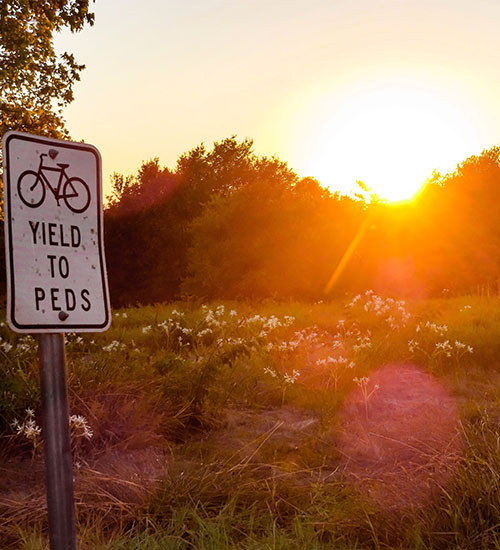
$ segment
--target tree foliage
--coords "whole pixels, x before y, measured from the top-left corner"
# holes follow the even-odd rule
[[[195,220],[192,229],[193,244],[189,252],[188,274],[182,286],[186,292],[207,297],[242,298],[258,298],[267,297],[317,299],[322,297],[325,287],[363,214],[362,205],[346,198],[340,199],[319,186],[316,180],[309,178],[297,181],[293,173],[287,186],[283,181],[273,182],[264,176],[227,197],[216,197],[205,209],[202,215]]]
[[[174,171],[161,167],[157,158],[143,164],[135,177],[125,177],[115,174],[109,208],[106,212],[106,246],[108,257],[112,258],[109,263],[110,285],[112,297],[116,303],[161,301],[175,296],[186,273],[187,254],[191,241],[191,225],[194,219],[201,214],[206,203],[214,196],[226,196],[250,182],[255,176],[257,170],[266,171],[278,178],[284,178],[285,164],[275,159],[259,159],[252,153],[252,140],[238,141],[234,136],[217,143],[208,151],[204,145],[200,145],[181,156]],[[135,281],[130,280],[133,272]]]
[[[312,178],[299,178],[286,164],[275,158],[258,157],[253,153],[251,140],[238,141],[232,137],[215,144],[211,151],[202,145],[181,156],[174,171],[161,167],[157,158],[145,163],[135,177],[115,176],[113,196],[106,214],[106,242],[112,294],[115,304],[162,301],[185,294],[208,298],[285,298],[322,299],[334,273],[333,294],[362,291],[371,288],[380,292],[411,296],[440,295],[444,288],[457,293],[474,291],[478,285],[500,283],[500,238],[497,227],[500,211],[500,148],[493,148],[466,160],[452,173],[442,176],[437,174],[416,200],[406,204],[394,205],[372,200],[365,202],[362,196],[353,199],[330,193]]]
[[[457,166],[456,170],[437,179],[436,185],[430,187],[416,206],[420,210],[427,237],[420,245],[420,256],[429,258],[435,264],[431,273],[426,273],[427,284],[458,291],[473,290],[478,285],[496,282],[500,276],[500,236],[498,232],[498,221],[500,217],[500,147],[493,147],[469,158]]]
[[[72,54],[66,52],[57,57],[53,44],[53,34],[65,27],[74,32],[81,30],[86,24],[93,25],[94,15],[89,12],[89,0],[5,0],[0,3],[0,137],[6,130],[13,129],[58,137],[67,136],[62,115],[62,109],[73,100],[73,87],[85,65],[78,64]]]

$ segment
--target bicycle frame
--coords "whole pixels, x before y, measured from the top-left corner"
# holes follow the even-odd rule
[[[47,154],[43,153],[40,156],[40,163],[38,169],[37,174],[40,178],[45,186],[48,187],[58,202],[61,197],[60,191],[63,180],[63,178],[68,179],[65,168],[57,167],[57,168],[44,165],[43,162],[43,157],[47,157]],[[56,188],[54,188],[47,177],[44,173],[44,171],[58,172],[60,174],[58,182]]]

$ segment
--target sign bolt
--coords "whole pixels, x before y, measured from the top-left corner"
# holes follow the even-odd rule
[[[63,311],[60,311],[58,315],[58,316],[61,321],[65,321],[69,316],[69,314]]]

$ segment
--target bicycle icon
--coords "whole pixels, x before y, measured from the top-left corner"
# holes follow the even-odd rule
[[[55,197],[58,206],[60,206],[60,200],[63,199],[67,207],[75,213],[83,213],[88,207],[91,199],[89,187],[84,180],[78,177],[68,177],[66,170],[70,164],[56,163],[58,168],[44,165],[44,157],[50,156],[54,160],[58,153],[55,149],[50,149],[48,156],[45,152],[40,155],[40,163],[37,171],[31,170],[24,171],[20,176],[17,183],[17,188],[20,199],[27,206],[31,208],[37,208],[44,202],[48,188]],[[58,184],[54,187],[50,182],[46,174],[48,172],[54,172],[59,173]]]

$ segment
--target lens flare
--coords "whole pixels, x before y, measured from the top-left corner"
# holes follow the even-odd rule
[[[384,366],[363,380],[349,396],[341,414],[341,429],[337,444],[345,460],[345,470],[361,493],[367,496],[380,510],[413,509],[427,505],[437,496],[440,488],[445,487],[453,475],[462,446],[459,428],[459,418],[455,402],[447,390],[423,369],[410,365],[394,365]]]

